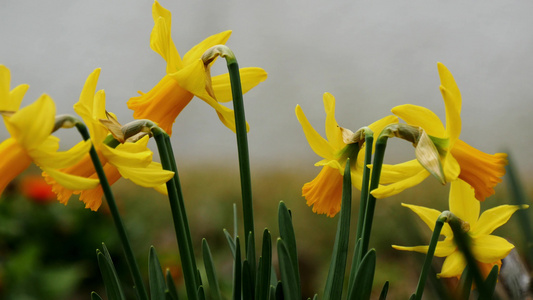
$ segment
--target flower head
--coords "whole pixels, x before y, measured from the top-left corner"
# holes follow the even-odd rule
[[[321,171],[317,177],[303,186],[302,191],[302,195],[306,198],[308,206],[313,206],[313,212],[320,214],[325,214],[330,217],[334,216],[340,211],[342,191],[342,177],[347,159],[351,158],[351,171],[352,183],[356,188],[361,189],[362,181],[364,159],[364,155],[358,155],[362,150],[364,154],[365,146],[360,147],[359,143],[351,143],[343,138],[350,134],[349,130],[339,127],[335,119],[335,99],[330,93],[325,93],[323,99],[326,116],[325,128],[327,140],[322,137],[311,125],[305,116],[300,106],[296,106],[296,115],[302,127],[309,144],[315,153],[323,158],[323,159],[314,165],[323,167]],[[394,116],[388,116],[368,126],[375,133],[379,133],[386,126],[399,120]]]
[[[147,93],[139,92],[141,96],[131,98],[128,102],[128,107],[134,111],[134,119],[148,119],[155,122],[171,136],[172,126],[176,118],[195,95],[216,110],[219,118],[224,125],[235,131],[235,122],[232,110],[220,104],[219,102],[228,102],[232,100],[231,88],[228,74],[216,76],[209,80],[208,75],[210,65],[205,66],[201,58],[205,51],[213,46],[225,43],[229,38],[232,31],[225,31],[207,38],[190,50],[181,58],[171,38],[171,13],[156,1],[153,5],[152,14],[155,24],[151,34],[150,47],[167,61],[166,74],[156,86]],[[267,74],[262,68],[244,68],[240,70],[243,93],[245,93],[267,78]],[[212,94],[210,84],[215,95]]]
[[[10,71],[5,67],[0,65],[0,109],[4,117],[4,122],[11,136],[0,144],[0,171],[2,175],[0,179],[0,195],[13,179],[28,167],[33,162],[57,181],[69,187],[77,186],[81,189],[93,188],[98,184],[98,180],[82,178],[63,173],[58,170],[72,165],[79,161],[88,151],[91,145],[90,141],[80,143],[67,151],[59,152],[59,139],[51,135],[55,121],[55,104],[49,96],[44,94],[33,103],[19,110],[22,99],[28,87],[27,85],[20,85],[10,91]]]
[[[152,152],[147,148],[148,136],[143,137],[135,143],[127,142],[120,144],[114,148],[107,145],[105,141],[110,132],[99,120],[108,118],[105,108],[105,92],[101,90],[95,93],[100,70],[96,69],[87,79],[78,102],[73,106],[76,113],[81,116],[88,129],[96,151],[100,159],[109,184],[113,184],[122,177],[129,179],[140,186],[154,188],[160,192],[166,193],[165,183],[175,174],[170,171],[163,170],[160,164],[152,161]],[[102,202],[103,191],[100,185],[88,190],[83,190],[67,187],[51,178],[46,176],[47,181],[53,185],[53,190],[58,196],[59,201],[66,204],[72,194],[81,194],[79,199],[86,204],[86,208],[97,210]],[[88,178],[98,178],[90,156],[86,155],[80,162],[70,167],[63,169],[62,172]]]
[[[505,165],[507,164],[506,153],[497,153],[493,155],[487,154],[472,147],[458,138],[461,131],[461,120],[460,115],[462,103],[461,94],[451,73],[443,64],[437,63],[441,82],[440,89],[444,100],[446,112],[446,128],[435,113],[426,108],[408,104],[395,107],[391,111],[408,124],[422,128],[429,136],[439,139],[442,143],[439,148],[444,152],[441,161],[446,183],[460,178],[470,184],[475,190],[476,199],[483,201],[487,197],[494,194],[494,186],[501,181],[501,177],[505,174]],[[384,165],[382,170],[386,171],[382,177],[382,183],[388,183],[371,192],[377,198],[384,198],[398,193],[421,182],[431,174],[416,159],[408,162],[396,165]]]
[[[505,258],[514,247],[513,245],[503,238],[490,234],[496,229],[506,223],[515,211],[521,208],[525,208],[529,206],[503,205],[487,210],[480,215],[480,202],[476,200],[472,186],[460,179],[451,183],[449,199],[450,211],[459,218],[470,225],[467,234],[471,239],[471,250],[485,278],[495,264],[501,267],[501,259]],[[449,225],[445,223],[440,234],[445,236],[445,240],[437,242],[435,257],[446,257],[439,277],[460,277],[467,263],[455,244],[453,232]],[[442,213],[437,210],[414,205],[401,204],[414,212],[433,230],[438,217]],[[424,253],[428,251],[428,246],[405,247],[393,245],[392,247],[398,250],[413,251]]]

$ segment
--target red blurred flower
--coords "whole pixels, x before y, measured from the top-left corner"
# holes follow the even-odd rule
[[[39,175],[28,175],[23,178],[19,186],[20,190],[23,195],[36,203],[42,204],[46,204],[55,200],[56,196],[52,190],[52,186],[47,184],[43,177]]]

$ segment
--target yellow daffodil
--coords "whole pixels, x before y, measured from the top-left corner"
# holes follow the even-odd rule
[[[181,58],[171,38],[171,13],[156,1],[153,5],[152,15],[155,24],[151,34],[150,47],[167,61],[166,74],[156,86],[146,94],[139,92],[141,96],[131,98],[128,102],[128,107],[134,111],[134,119],[148,119],[155,122],[170,135],[172,134],[172,126],[176,118],[195,95],[204,101],[216,110],[218,116],[224,125],[235,131],[235,122],[232,110],[218,103],[232,101],[231,87],[228,74],[212,77],[211,81],[213,96],[209,87],[209,80],[207,73],[209,66],[205,66],[201,58],[205,51],[213,46],[225,43],[229,38],[232,31],[226,31],[209,37],[194,47]],[[245,93],[267,78],[267,74],[262,68],[242,68],[240,70],[243,93]]]
[[[67,167],[76,163],[90,150],[90,142],[83,142],[65,152],[58,152],[59,144],[59,139],[51,135],[55,121],[55,105],[52,99],[47,95],[43,95],[30,105],[19,110],[22,99],[28,87],[27,85],[20,85],[10,91],[10,70],[4,66],[0,66],[0,109],[3,113],[5,125],[12,136],[0,143],[0,174],[0,195],[13,179],[28,167],[33,162],[58,182],[70,188],[77,187],[81,189],[93,188],[98,184],[98,180],[82,178],[62,173],[58,169]]]
[[[444,153],[441,163],[446,183],[460,178],[470,184],[475,190],[476,199],[483,201],[487,197],[494,194],[494,186],[501,181],[500,177],[504,175],[507,155],[503,153],[498,153],[490,155],[476,149],[459,139],[462,124],[460,116],[462,103],[461,94],[451,73],[443,64],[438,63],[438,69],[441,83],[440,88],[444,100],[446,112],[446,129],[436,114],[426,108],[410,104],[398,106],[392,109],[393,113],[410,125],[421,127],[429,135],[441,139],[442,143],[439,147]],[[416,160],[408,162],[392,166],[387,164],[383,166],[384,173],[381,182],[387,184],[379,187],[371,193],[377,198],[382,198],[394,195],[410,187],[417,185],[431,174]]]
[[[127,142],[114,148],[108,146],[104,142],[109,133],[106,127],[101,124],[100,119],[106,119],[105,100],[105,94],[103,90],[95,92],[100,69],[96,69],[87,79],[78,102],[73,106],[76,113],[81,116],[89,130],[95,148],[100,159],[108,181],[112,184],[122,177],[128,179],[141,186],[154,188],[160,192],[166,193],[165,183],[173,176],[173,172],[163,170],[160,164],[152,161],[152,152],[146,147],[149,137],[147,136],[134,143]],[[49,177],[46,177],[47,181],[53,185],[53,189],[61,203],[67,203],[72,194],[81,194],[79,199],[86,204],[86,208],[96,210],[101,206],[103,191],[100,185],[92,189],[82,191],[75,188],[69,188]],[[93,164],[88,154],[78,164],[62,170],[63,172],[89,178],[97,178]]]
[[[496,229],[506,223],[515,211],[521,208],[525,208],[529,206],[503,205],[487,210],[480,215],[480,202],[476,200],[473,190],[469,184],[459,179],[451,183],[449,202],[450,212],[468,224],[465,228],[469,228],[467,232],[471,240],[471,249],[474,256],[482,273],[486,277],[494,265],[501,266],[501,259],[505,258],[514,247],[513,245],[503,238],[490,234]],[[444,240],[438,242],[435,253],[436,257],[446,257],[439,277],[460,277],[466,265],[465,259],[455,244],[453,232],[449,225],[445,223],[440,234],[446,236]],[[413,205],[401,204],[409,208],[419,216],[432,231],[441,212],[434,209]],[[413,251],[424,253],[428,251],[428,246],[405,247],[393,245],[392,247],[398,250]]]
[[[340,211],[342,191],[342,179],[346,162],[349,156],[352,162],[351,169],[352,184],[357,188],[361,190],[364,158],[364,145],[360,150],[358,144],[347,144],[343,138],[343,131],[347,130],[339,127],[335,119],[335,99],[330,93],[325,93],[323,99],[326,116],[325,128],[327,140],[322,137],[310,124],[299,105],[296,106],[296,115],[302,127],[309,144],[315,153],[324,159],[314,165],[323,167],[321,171],[316,178],[304,185],[302,189],[302,194],[306,199],[308,206],[313,206],[313,212],[320,214],[325,214],[330,217],[334,216]],[[388,116],[368,126],[375,134],[379,134],[384,127],[399,120],[394,116]]]

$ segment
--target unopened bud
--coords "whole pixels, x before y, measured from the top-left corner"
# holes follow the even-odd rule
[[[216,45],[206,50],[202,56],[202,60],[204,64],[204,67],[206,75],[205,84],[207,93],[212,97],[216,99],[214,91],[212,87],[212,84],[210,70],[211,65],[218,56],[225,58],[229,61],[230,60],[235,60],[234,54],[230,48],[224,45]]]
[[[55,117],[55,121],[54,126],[52,132],[54,132],[61,128],[66,128],[66,129],[75,127],[77,125],[76,124],[80,123],[79,119],[76,118],[70,115],[59,115]]]

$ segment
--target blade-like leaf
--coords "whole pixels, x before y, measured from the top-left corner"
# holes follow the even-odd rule
[[[240,300],[241,298],[241,284],[242,280],[241,271],[241,259],[240,244],[239,239],[237,236],[235,239],[235,257],[233,269],[234,274],[233,277],[233,295],[232,299],[235,300]]]
[[[380,294],[379,300],[386,300],[386,298],[388,293],[389,285],[389,281],[386,281],[384,285]]]
[[[279,264],[282,286],[283,284],[283,293],[284,299],[289,300],[301,300],[301,292],[299,288],[299,284],[298,279],[294,270],[292,260],[289,251],[282,238],[278,238],[277,245]]]
[[[272,250],[271,237],[269,232],[266,228],[263,233],[262,250],[262,254],[259,260],[259,265],[257,277],[256,288],[256,300],[268,300],[269,298],[271,276],[272,264]]]
[[[93,291],[91,294],[91,300],[103,300],[97,293]]]
[[[487,291],[486,295],[488,299],[492,299],[495,289],[497,281],[498,275],[498,266],[494,265],[490,272],[485,281],[485,285],[484,286]]]
[[[290,213],[283,201],[279,203],[278,213],[278,217],[280,236],[286,248],[289,255],[292,266],[295,279],[296,286],[298,291],[301,291],[298,261],[297,249],[295,235],[292,223],[292,218]]]
[[[355,280],[355,285],[353,290],[353,294],[347,299],[354,300],[362,300],[369,299],[371,293],[374,276],[376,259],[376,253],[374,249],[370,249],[366,254],[361,262],[360,266],[357,272]]]
[[[242,293],[243,299],[253,299],[254,292],[252,287],[253,285],[252,280],[252,276],[249,263],[248,260],[244,260],[242,266]]]
[[[124,294],[120,286],[115,270],[111,261],[99,250],[97,250],[97,258],[102,277],[106,290],[107,298],[115,300],[116,299],[125,299]]]
[[[177,289],[175,285],[174,280],[169,269],[167,269],[166,272],[166,282],[168,294],[170,294],[171,299],[174,300],[178,300],[178,294]]]
[[[345,272],[349,240],[350,219],[351,211],[351,184],[350,163],[350,159],[347,159],[343,180],[343,188],[341,208],[331,261],[325,288],[324,293],[324,300],[335,299],[341,299]]]
[[[167,288],[165,280],[155,248],[151,245],[149,252],[149,259],[148,264],[149,274],[149,278],[150,296],[151,300],[165,300],[166,296],[165,295],[165,291]]]
[[[471,272],[469,272],[469,269],[467,265],[463,271],[458,284],[456,288],[456,293],[455,293],[458,297],[460,299],[469,299],[470,294],[472,289],[472,282],[473,280]]]
[[[202,285],[201,284],[198,288],[198,299],[201,300],[205,300],[206,298],[205,299],[205,294],[204,289]]]
[[[211,252],[207,240],[203,238],[202,243],[202,248],[204,264],[207,277],[209,285],[210,294],[212,299],[217,300],[221,300],[222,298],[217,278],[216,273],[215,267],[213,262]]]
[[[235,251],[236,245],[235,247],[235,242],[230,233],[225,229],[223,229],[223,231],[225,235],[229,245],[231,251],[234,259],[235,259]]]

